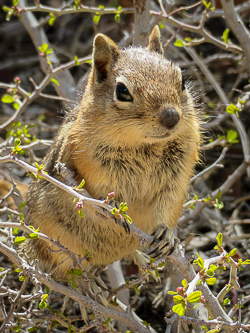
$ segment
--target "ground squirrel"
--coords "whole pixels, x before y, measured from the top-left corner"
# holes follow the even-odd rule
[[[149,38],[149,44],[147,48],[130,47],[124,50],[119,50],[114,42],[103,34],[98,34],[94,40],[92,67],[85,93],[79,106],[67,116],[49,152],[44,161],[45,169],[49,174],[62,181],[62,177],[57,172],[55,166],[57,162],[66,163],[68,169],[75,172],[75,179],[79,184],[83,178],[86,182],[85,187],[93,198],[106,197],[109,192],[114,191],[116,201],[126,201],[129,207],[128,214],[139,228],[149,234],[155,232],[156,237],[161,236],[165,253],[170,253],[174,248],[176,240],[172,231],[182,210],[182,206],[197,157],[199,142],[199,121],[192,95],[183,81],[180,67],[164,58],[159,29],[156,25]],[[96,266],[109,264],[130,254],[140,246],[138,240],[125,232],[123,228],[99,218],[95,211],[87,207],[83,207],[84,217],[79,216],[72,196],[45,180],[40,180],[31,186],[28,202],[28,223],[36,227],[49,236],[55,239],[59,238],[61,243],[77,254],[83,255],[86,249],[91,253],[92,258],[90,264]],[[66,256],[48,251],[48,244],[36,238],[25,245],[28,252],[50,270],[64,260]],[[62,263],[56,270],[56,275],[64,275],[71,265],[70,259]]]

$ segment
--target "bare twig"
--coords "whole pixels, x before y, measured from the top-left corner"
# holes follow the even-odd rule
[[[241,18],[237,13],[235,9],[234,1],[232,0],[221,0],[221,2],[224,12],[226,21],[236,36],[240,43],[245,56],[247,60],[247,65],[249,74],[250,76],[250,33],[248,29],[245,26]]]
[[[228,149],[226,146],[222,151],[221,155],[220,156],[212,165],[205,169],[203,171],[191,178],[190,182],[192,183],[195,179],[199,178],[205,174],[206,172],[210,171],[214,168],[217,167],[221,167],[221,165],[219,164],[225,157],[226,153],[228,150]]]
[[[146,333],[150,332],[147,328],[134,319],[130,314],[120,312],[116,310],[112,310],[92,300],[92,299],[82,295],[74,289],[63,285],[55,281],[47,274],[41,272],[37,270],[31,266],[23,259],[17,254],[15,250],[10,248],[1,242],[0,243],[0,251],[6,255],[20,268],[32,279],[36,279],[47,286],[52,290],[61,293],[82,304],[86,307],[92,309],[94,313],[97,312],[106,317],[110,317],[120,321],[124,322],[132,329],[142,333]]]

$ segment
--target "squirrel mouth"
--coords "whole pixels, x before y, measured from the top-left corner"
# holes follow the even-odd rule
[[[156,136],[150,136],[150,138],[157,139],[162,139],[166,138],[171,134],[168,132],[162,135]]]

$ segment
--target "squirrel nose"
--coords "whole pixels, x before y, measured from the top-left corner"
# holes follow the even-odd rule
[[[174,127],[179,121],[180,120],[180,116],[176,109],[172,108],[167,108],[163,110],[159,118],[160,124],[170,129]]]

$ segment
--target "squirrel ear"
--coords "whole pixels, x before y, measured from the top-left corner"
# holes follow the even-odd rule
[[[93,64],[96,71],[97,75],[98,82],[102,82],[104,80],[108,77],[108,72],[110,69],[111,64],[116,60],[120,52],[118,48],[114,42],[109,38],[106,36],[102,34],[97,34],[97,35],[94,40],[93,59]]]
[[[161,39],[160,29],[159,28],[156,24],[152,31],[149,37],[149,44],[147,48],[150,51],[154,51],[162,55],[163,55],[164,51],[162,46]]]

